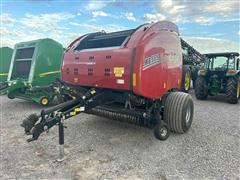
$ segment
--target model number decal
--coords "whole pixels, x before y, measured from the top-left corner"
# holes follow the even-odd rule
[[[143,69],[144,70],[145,70],[155,65],[160,63],[160,54],[155,54],[151,56],[146,58],[145,60],[144,58]]]

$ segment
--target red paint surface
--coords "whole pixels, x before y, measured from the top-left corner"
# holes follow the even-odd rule
[[[170,89],[180,87],[180,83],[182,68],[182,51],[177,27],[172,23],[164,21],[152,24],[148,24],[143,26],[134,32],[125,47],[116,49],[94,50],[89,50],[73,51],[74,48],[84,37],[79,38],[76,42],[72,43],[67,52],[65,52],[62,69],[62,80],[71,84],[82,86],[98,87],[122,90],[130,90],[130,70],[131,56],[133,48],[136,48],[132,73],[136,73],[136,77],[137,81],[136,86],[132,88],[134,93],[148,98],[159,98]],[[148,68],[148,69],[143,70],[143,66],[144,60],[155,54],[160,54],[160,63]],[[114,67],[124,67],[124,73],[122,77],[115,77],[114,71]],[[116,79],[123,79],[125,84],[118,84]],[[78,75],[74,75],[74,68],[78,68]],[[110,69],[109,75],[107,77],[105,74],[106,69]],[[94,56],[94,59],[89,59],[90,56]],[[111,56],[111,59],[107,59],[106,56]],[[66,74],[68,70],[70,73]],[[144,31],[147,26],[148,28]],[[89,68],[90,70],[90,76],[89,73]]]

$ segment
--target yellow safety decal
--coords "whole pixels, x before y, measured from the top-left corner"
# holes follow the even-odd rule
[[[0,73],[0,76],[8,76],[8,73]]]
[[[47,75],[60,73],[62,71],[57,70],[59,71],[52,71],[44,73],[39,74],[40,77],[43,77]]]
[[[94,89],[90,91],[91,94],[95,94],[96,93],[96,89],[95,91]]]
[[[80,108],[75,108],[75,112],[80,112],[81,111]]]
[[[132,78],[132,84],[134,88],[136,85],[136,73],[133,73],[133,78],[132,76],[133,80]]]
[[[122,77],[122,76],[124,73],[124,67],[114,67],[114,73],[115,77]]]
[[[76,114],[76,112],[74,111],[72,112],[70,112],[71,117],[72,116],[75,116]]]
[[[78,107],[80,108],[75,108],[74,111],[70,112],[71,117],[72,116],[75,116],[78,112],[85,111],[85,107]]]

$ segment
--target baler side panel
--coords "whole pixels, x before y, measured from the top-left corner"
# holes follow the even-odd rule
[[[181,49],[180,42],[179,38],[177,34],[173,32],[162,30],[151,34],[141,42],[141,46],[137,46],[136,54],[134,62],[134,68],[133,73],[136,73],[136,85],[133,89],[134,93],[146,97],[155,99],[160,97],[169,90],[175,88],[179,88],[180,84],[182,63]],[[154,64],[153,62],[153,57],[156,61]],[[145,62],[149,59],[149,63]]]
[[[115,48],[111,49],[102,50],[98,50],[90,51],[92,50],[76,51],[72,51],[64,54],[64,60],[62,68],[62,80],[68,83],[76,85],[94,87],[104,88],[125,90],[129,90],[130,76],[130,63],[131,53],[130,49],[126,48],[120,48],[114,49]]]

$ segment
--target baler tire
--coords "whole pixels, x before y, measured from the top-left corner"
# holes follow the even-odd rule
[[[47,97],[42,97],[39,102],[41,104],[39,105],[45,106],[49,105],[50,101],[51,100]]]
[[[194,106],[192,98],[189,94],[181,92],[172,92],[167,96],[166,101],[164,107],[164,120],[168,125],[171,131],[178,133],[185,133],[190,128],[192,123],[194,110]]]
[[[164,121],[160,121],[155,127],[154,130],[154,134],[156,138],[163,141],[167,139],[169,137],[170,131],[169,127]]]
[[[229,103],[233,104],[237,104],[238,103],[239,95],[239,89],[240,83],[237,76],[233,77],[228,78],[227,82],[226,95]]]
[[[208,95],[207,84],[205,78],[200,76],[200,77],[197,78],[195,84],[195,95],[197,99],[202,100],[206,100]]]
[[[190,91],[191,83],[191,71],[189,67],[187,66],[183,66],[182,69],[182,74],[181,87],[181,91],[184,92],[188,93],[189,89]]]
[[[15,97],[13,93],[8,93],[7,96],[9,99],[15,99]]]

